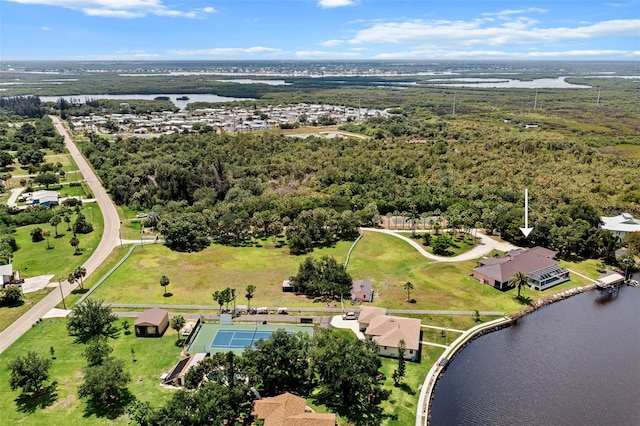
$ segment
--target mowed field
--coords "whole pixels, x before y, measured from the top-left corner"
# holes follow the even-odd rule
[[[138,246],[130,257],[94,292],[92,296],[113,303],[192,305],[216,305],[212,297],[213,292],[227,287],[236,288],[237,304],[247,304],[244,296],[246,287],[251,283],[257,287],[250,305],[285,306],[292,307],[309,305],[309,299],[289,293],[283,293],[281,287],[282,281],[297,273],[299,265],[306,256],[290,256],[286,247],[276,248],[269,241],[265,241],[263,247],[232,247],[215,244],[199,253],[181,253],[172,251],[160,244],[144,246],[144,251]],[[317,249],[310,255],[319,258],[324,255],[331,255],[340,263],[344,262],[348,250],[352,243],[341,241],[333,247]],[[165,298],[159,282],[162,275],[166,275],[170,280],[167,291],[171,296]]]
[[[143,252],[138,246],[126,261],[91,296],[112,303],[174,305],[217,306],[211,294],[228,286],[236,289],[237,304],[246,304],[245,289],[248,284],[257,286],[251,306],[325,307],[309,298],[281,291],[281,281],[297,273],[298,267],[306,256],[290,256],[286,247],[277,248],[265,241],[263,247],[234,247],[214,245],[198,253],[174,253],[162,245],[146,246]],[[477,263],[473,261],[454,263],[439,263],[424,258],[407,243],[392,236],[366,231],[352,253],[347,270],[354,280],[362,279],[372,281],[375,293],[373,305],[396,309],[417,309],[515,312],[524,306],[514,298],[515,290],[500,292],[473,279],[470,275]],[[334,247],[314,250],[311,255],[318,258],[324,255],[334,256],[338,262],[344,262],[351,242],[340,242]],[[575,276],[570,282],[543,292],[523,289],[523,295],[534,300],[549,293],[584,283],[583,279]],[[172,295],[165,298],[159,281],[163,274],[171,279],[166,291]],[[411,297],[416,303],[407,303],[407,292],[402,288],[408,280],[412,283]]]

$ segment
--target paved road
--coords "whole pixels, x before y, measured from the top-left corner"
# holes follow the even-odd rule
[[[423,256],[430,259],[442,262],[458,262],[477,259],[489,253],[494,249],[505,252],[519,248],[511,244],[494,239],[484,234],[478,233],[479,244],[469,251],[457,256],[451,257],[446,257],[434,255],[426,251],[419,240],[413,239],[404,235],[400,232],[386,229],[370,228],[360,228],[364,231],[378,232],[390,235],[404,240],[415,248]]]
[[[89,259],[83,265],[87,272],[87,277],[91,275],[106,259],[112,251],[119,243],[119,237],[120,223],[117,211],[113,203],[95,174],[67,133],[58,117],[51,116],[54,125],[59,133],[64,136],[66,146],[93,193],[104,217],[104,231],[100,243]],[[40,318],[62,301],[61,290],[65,297],[76,287],[65,281],[60,284],[60,291],[54,290],[6,329],[0,333],[0,354],[4,351],[29,329]]]

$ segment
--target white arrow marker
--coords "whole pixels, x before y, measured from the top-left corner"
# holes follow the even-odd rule
[[[525,227],[520,229],[524,236],[527,237],[533,229],[528,227],[528,189],[525,188]]]

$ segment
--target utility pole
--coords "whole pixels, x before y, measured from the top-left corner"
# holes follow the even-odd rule
[[[535,92],[534,107],[534,111],[536,110],[537,106],[538,95],[538,91],[537,88]]]
[[[59,287],[62,299],[63,307],[66,311],[66,305],[63,292],[61,286],[61,281],[59,278]]]
[[[597,106],[599,106],[600,96],[601,91],[601,87],[599,85],[598,89],[597,100]]]

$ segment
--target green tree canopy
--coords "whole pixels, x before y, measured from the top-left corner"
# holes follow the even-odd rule
[[[84,382],[78,387],[78,396],[81,398],[87,398],[91,400],[95,403],[101,404],[105,403],[109,404],[115,402],[127,393],[126,385],[131,381],[131,375],[124,369],[124,360],[115,358],[107,358],[102,363],[87,367],[85,370]]]
[[[182,214],[176,214],[163,217],[159,223],[158,228],[165,238],[165,244],[173,250],[185,252],[193,252],[200,251],[209,246],[208,231],[207,224],[202,215],[194,213],[186,213]]]
[[[265,396],[274,396],[286,392],[304,393],[309,388],[311,381],[309,365],[309,357],[311,342],[309,335],[305,333],[290,334],[283,330],[277,330],[268,340],[258,340],[255,349],[246,349],[243,355],[245,365],[250,372],[250,376],[261,394]]]
[[[39,355],[34,351],[30,351],[25,355],[19,356],[9,361],[8,366],[10,373],[10,384],[12,391],[21,388],[25,393],[37,391],[42,388],[43,383],[49,378],[49,371],[52,361]]]
[[[116,337],[119,331],[116,325],[118,318],[112,311],[110,307],[104,306],[102,300],[87,299],[82,303],[75,306],[71,315],[67,321],[67,328],[69,335],[74,336],[80,342],[85,342],[97,336],[103,336],[112,338]]]

